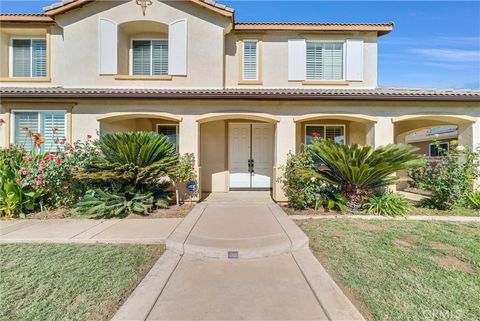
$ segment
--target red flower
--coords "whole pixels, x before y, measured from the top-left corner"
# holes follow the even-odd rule
[[[57,132],[60,130],[56,127],[53,127],[52,130],[55,134]]]
[[[57,156],[55,159],[55,163],[58,165],[60,165],[62,161],[61,158],[62,157]]]
[[[89,141],[92,137],[92,135],[88,134],[87,137],[87,138]]]
[[[6,123],[4,119],[0,118],[0,127],[4,124]]]
[[[313,132],[312,135],[314,137],[320,137],[321,136],[319,132]]]
[[[33,161],[33,157],[31,156],[27,156],[25,159],[25,161],[29,162]]]

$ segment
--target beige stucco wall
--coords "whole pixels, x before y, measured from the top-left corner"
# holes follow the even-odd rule
[[[98,1],[56,17],[56,21],[60,27],[54,27],[52,31],[52,79],[50,83],[40,84],[40,86],[48,85],[78,87],[106,87],[110,86],[129,87],[135,86],[148,87],[209,87],[221,88],[223,84],[224,29],[230,24],[229,19],[193,3],[182,1],[154,1],[148,8],[144,17],[141,8],[133,1]],[[187,65],[187,76],[175,76],[170,80],[115,80],[115,76],[107,75],[100,76],[98,70],[99,55],[98,22],[100,17],[111,19],[120,25],[132,21],[156,22],[167,25],[177,20],[186,18],[188,22]],[[119,73],[124,74],[128,73],[128,48],[131,35],[127,35],[120,26],[119,39]],[[21,86],[38,86],[38,83],[22,83]],[[145,33],[150,31],[150,24],[145,23]],[[1,85],[20,85],[16,83],[4,83]]]
[[[239,86],[240,74],[240,50],[243,39],[257,39],[262,41],[262,48],[263,54],[259,61],[262,65],[262,87],[286,87],[329,88],[365,87],[372,88],[377,87],[377,37],[376,33],[342,33],[334,34],[328,33],[312,34],[285,32],[273,32],[258,34],[253,34],[238,32],[232,32],[226,36],[225,40],[226,70],[226,87],[233,87]],[[333,40],[344,41],[349,38],[364,39],[364,77],[363,81],[357,82],[349,82],[347,86],[343,85],[339,86],[330,85],[326,86],[319,86],[303,85],[301,81],[288,81],[288,39],[304,38],[308,40]],[[240,87],[248,87],[253,85],[240,85]]]
[[[315,101],[247,101],[193,100],[79,100],[75,102],[68,100],[68,104],[76,103],[72,111],[72,140],[85,140],[88,134],[96,138],[102,132],[121,130],[153,130],[156,122],[167,122],[160,119],[138,119],[113,122],[97,122],[97,116],[113,112],[162,112],[181,116],[180,127],[180,153],[192,152],[196,154],[202,187],[207,191],[226,191],[228,187],[228,175],[226,169],[226,121],[220,120],[198,124],[197,117],[209,113],[249,113],[254,112],[270,114],[276,117],[275,134],[274,170],[277,176],[274,180],[274,190],[278,200],[285,200],[281,192],[280,177],[288,154],[296,151],[303,138],[303,128],[294,119],[299,116],[309,114],[329,114],[333,113],[369,115],[378,120],[375,124],[339,120],[329,119],[328,122],[344,122],[348,124],[347,137],[349,143],[371,144],[377,146],[393,143],[396,124],[392,123],[392,118],[404,115],[423,114],[455,114],[472,116],[477,121],[474,125],[470,123],[459,126],[459,140],[470,146],[480,145],[480,106],[474,103],[417,102]],[[409,121],[407,128],[425,125],[425,120]],[[0,128],[0,143],[5,147],[6,126]],[[23,103],[22,106],[36,106],[39,102],[33,101],[29,103]],[[9,105],[13,109],[16,103],[8,99]],[[0,115],[4,115],[5,110],[0,103]]]
[[[223,120],[222,120],[200,124],[200,165],[202,169],[202,191],[207,192],[224,192],[228,191],[228,171],[226,149],[227,151],[226,122]]]

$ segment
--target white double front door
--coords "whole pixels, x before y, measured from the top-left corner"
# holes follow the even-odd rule
[[[273,124],[263,123],[229,123],[229,153],[228,157],[229,161],[229,183],[230,189],[270,189],[272,185],[273,157],[273,132],[274,134]]]

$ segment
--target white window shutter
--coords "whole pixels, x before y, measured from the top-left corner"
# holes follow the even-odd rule
[[[100,18],[99,21],[99,74],[110,75],[117,74],[117,25],[114,21],[104,18]]]
[[[297,80],[301,81],[306,79],[306,43],[305,39],[288,39],[288,80]]]
[[[363,81],[363,40],[359,39],[346,39],[346,81]]]
[[[168,75],[178,75],[183,76],[187,75],[187,19],[182,19],[171,23],[169,26],[169,30],[168,57]]]

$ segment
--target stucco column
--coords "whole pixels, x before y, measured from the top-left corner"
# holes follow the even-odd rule
[[[279,121],[276,126],[275,135],[275,157],[273,181],[273,198],[279,202],[286,202],[287,200],[282,188],[282,183],[284,168],[289,154],[294,154],[296,149],[296,126],[293,116],[281,116]]]
[[[391,117],[378,117],[377,122],[367,126],[367,130],[366,139],[367,144],[376,148],[390,144],[392,144],[395,142],[394,131],[394,125],[392,121]],[[390,185],[387,189],[394,191],[406,187],[403,183],[396,185]],[[395,174],[398,176],[405,176],[407,172],[402,171]]]
[[[376,148],[382,146],[394,143],[394,126],[392,122],[391,117],[379,117],[377,122],[367,126],[366,140],[367,144]]]
[[[201,168],[198,167],[199,161],[199,125],[194,115],[187,115],[182,117],[182,119],[179,123],[179,153],[182,155],[188,153],[193,154],[195,158],[195,162],[194,166],[197,174],[198,188],[198,196],[202,195],[201,194],[201,184],[200,180],[201,174]]]
[[[480,151],[480,118],[477,118],[476,122],[472,123],[462,124],[458,126],[458,145],[463,146],[472,150],[476,150]],[[477,179],[475,186],[476,189],[480,189],[480,179]]]

